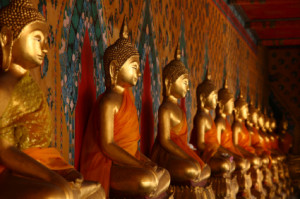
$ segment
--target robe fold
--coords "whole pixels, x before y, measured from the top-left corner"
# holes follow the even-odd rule
[[[218,150],[220,144],[217,137],[217,130],[214,121],[210,115],[211,122],[212,120],[211,129],[205,132],[205,148],[203,153],[202,156],[203,161],[207,163],[210,159],[210,158],[214,156]],[[196,128],[195,128],[192,130],[190,142],[196,149],[197,147],[198,133],[196,132]],[[195,126],[195,124],[193,125]]]
[[[194,150],[191,149],[188,144],[188,132],[187,125],[186,116],[187,115],[183,114],[183,118],[180,123],[172,128],[170,132],[170,137],[173,142],[178,146],[187,154],[194,159],[200,164],[201,168],[203,168],[204,164],[204,163]],[[157,163],[163,167],[164,167],[170,155],[170,152],[169,152],[162,147],[157,138],[156,140],[152,150],[152,160]]]
[[[236,154],[242,157],[243,157],[242,153],[234,146],[232,136],[232,130],[230,125],[228,121],[226,120],[228,119],[225,119],[226,125],[226,127],[224,131],[222,132],[221,137],[221,146],[225,148],[231,152]]]
[[[62,170],[72,168],[74,166],[69,165],[55,148],[49,148],[52,136],[52,127],[50,114],[47,102],[41,90],[36,82],[32,78],[29,73],[26,73],[19,81],[16,85],[12,93],[11,98],[4,112],[0,118],[0,138],[4,139],[23,152],[47,167],[52,170]],[[2,173],[5,169],[4,165],[0,165],[0,173]]]
[[[90,116],[87,128],[85,132],[84,139],[82,145],[82,149],[80,163],[80,170],[86,180],[99,181],[104,188],[107,196],[109,195],[110,179],[110,172],[112,164],[112,160],[102,151],[100,143],[101,138],[100,129],[100,116],[99,111],[100,101],[103,95],[103,94],[99,96],[94,105],[94,107]],[[122,104],[119,110],[114,117],[114,142],[130,154],[138,158],[138,142],[140,138],[139,129],[139,125],[136,107],[135,107],[133,98],[129,90],[125,89],[123,96]]]
[[[242,131],[243,132],[239,133],[238,140],[238,145],[240,146],[249,152],[255,154],[255,150],[251,145],[251,140],[250,135],[245,125],[246,124],[242,124]]]

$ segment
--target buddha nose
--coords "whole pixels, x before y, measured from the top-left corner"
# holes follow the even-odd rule
[[[48,53],[49,46],[47,38],[43,43],[41,47],[42,48],[42,52],[46,54],[47,53]]]

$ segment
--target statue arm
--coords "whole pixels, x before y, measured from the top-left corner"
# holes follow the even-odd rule
[[[139,167],[143,167],[141,162],[122,148],[117,145],[114,141],[114,115],[116,111],[116,105],[110,100],[106,98],[101,101],[101,102],[99,110],[100,114],[100,127],[101,125],[100,132],[100,147],[105,154],[114,162],[125,165],[129,165]]]
[[[50,170],[49,169],[32,158],[19,150],[13,146],[3,138],[0,138],[0,161],[5,167],[14,172],[28,177],[40,179],[54,184],[59,186],[63,188],[66,194],[70,196],[71,199],[73,195],[73,192],[69,183],[59,175],[55,172]]]
[[[206,122],[208,122],[204,119],[206,118],[201,117],[196,119],[196,127],[198,136],[197,137],[197,149],[201,151],[204,151],[205,149],[205,130]]]
[[[171,153],[180,157],[184,159],[191,159],[191,157],[187,154],[171,140],[170,136],[171,128],[171,124],[170,113],[167,108],[161,107],[159,108],[158,119],[160,122],[158,126],[159,130],[158,138],[160,142],[160,143],[165,149]]]
[[[215,122],[217,133],[217,138],[219,142],[220,145],[221,143],[221,137],[222,133],[225,128],[225,124],[219,119],[216,119]]]
[[[241,130],[235,122],[232,127],[232,134],[233,144],[236,146],[238,146],[238,135],[240,130]]]

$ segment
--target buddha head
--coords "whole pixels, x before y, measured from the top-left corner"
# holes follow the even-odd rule
[[[178,45],[175,51],[175,55],[173,60],[164,67],[163,72],[163,93],[164,97],[173,96],[178,99],[183,98],[187,95],[186,94],[189,90],[188,70],[186,68],[179,58],[181,58],[181,54],[180,50],[179,45]]]
[[[255,107],[251,101],[248,106],[249,114],[247,120],[247,124],[252,127],[255,126],[257,126],[258,120],[258,112],[256,108]]]
[[[266,131],[271,132],[270,129],[270,120],[269,115],[268,117],[266,110],[264,113],[264,123],[265,121],[264,126]]]
[[[275,131],[277,126],[276,119],[274,117],[273,111],[271,114],[270,123],[270,127],[274,133],[274,131]]]
[[[288,121],[284,115],[280,123],[281,133],[285,134],[288,128]]]
[[[105,50],[103,60],[104,64],[105,76],[105,83],[107,88],[113,87],[117,85],[124,87],[131,87],[136,85],[138,79],[141,75],[139,67],[140,63],[139,60],[139,54],[136,48],[132,45],[128,39],[127,21],[125,16],[123,22],[121,29],[119,39]]]
[[[205,108],[211,110],[211,109],[215,109],[217,105],[217,100],[218,96],[217,95],[217,91],[215,86],[211,80],[211,77],[207,69],[207,72],[206,77],[204,81],[198,85],[196,92],[197,98],[197,102],[198,108]]]
[[[264,115],[261,111],[259,107],[258,109],[258,124],[259,128],[263,131],[265,131],[264,125],[265,121]]]
[[[28,0],[12,0],[10,4],[0,10],[0,42],[1,46],[0,51],[0,69],[7,71],[13,63],[18,69],[23,70],[27,70],[31,68],[39,66],[43,63],[44,57],[48,50],[48,42],[47,38],[48,30],[48,26],[44,17],[34,8],[32,3]]]
[[[231,115],[234,108],[234,98],[233,94],[229,91],[227,81],[226,77],[223,85],[223,89],[222,87],[218,92],[218,105],[219,111],[225,113],[227,115]]]
[[[243,96],[240,92],[240,94],[237,99],[236,99],[234,103],[235,107],[234,111],[235,115],[235,118],[238,119],[244,120],[248,118],[248,105],[246,101],[245,101]]]

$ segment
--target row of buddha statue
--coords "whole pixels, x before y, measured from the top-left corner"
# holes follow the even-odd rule
[[[51,147],[52,127],[47,102],[40,88],[30,75],[28,70],[41,66],[48,50],[47,41],[48,26],[45,19],[33,6],[29,0],[12,0],[10,4],[0,10],[0,123],[0,198],[100,198],[254,198],[271,198],[276,197],[287,198],[291,192],[288,169],[284,162],[285,154],[279,148],[279,137],[273,133],[276,127],[276,121],[246,102],[241,94],[235,101],[225,80],[224,87],[217,91],[208,73],[205,80],[197,87],[197,110],[189,144],[186,115],[178,104],[178,99],[184,98],[189,90],[189,74],[181,59],[180,47],[176,49],[174,59],[163,68],[163,100],[158,111],[158,130],[156,139],[148,158],[137,149],[140,138],[138,117],[133,95],[130,88],[135,86],[140,76],[140,58],[137,50],[130,42],[125,18],[122,26],[119,39],[105,50],[103,57],[106,91],[97,98],[89,118],[82,145],[80,164],[80,172],[66,162],[56,149]],[[211,118],[210,111],[216,109],[216,119]],[[233,114],[234,118],[232,126],[227,118]],[[284,122],[284,131],[288,128]]]

